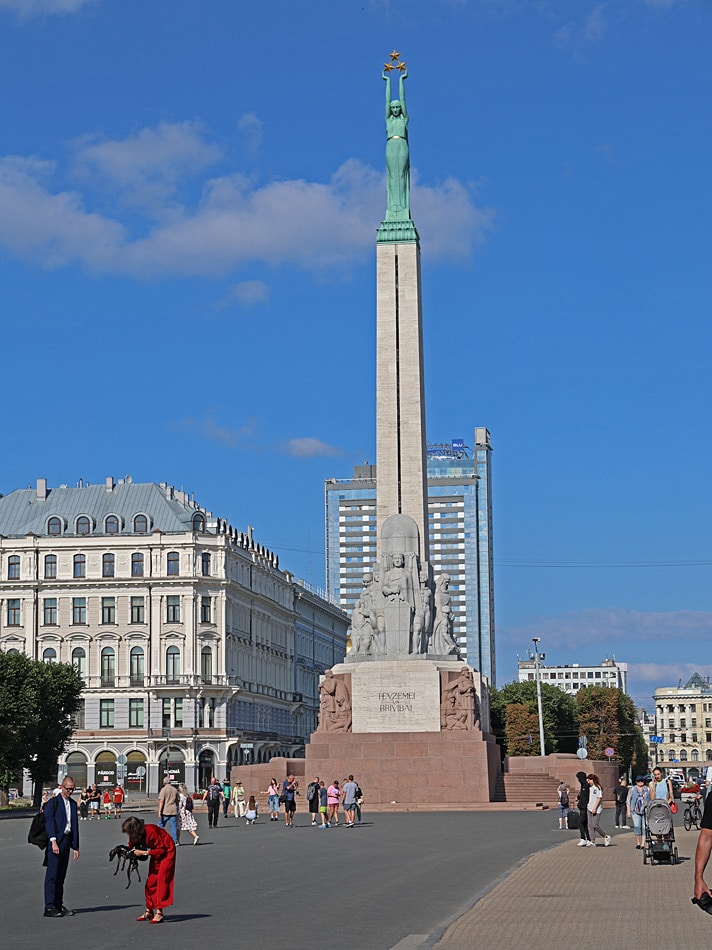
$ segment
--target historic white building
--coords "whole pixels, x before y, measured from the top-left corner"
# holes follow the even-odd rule
[[[168,484],[134,484],[129,477],[99,485],[49,488],[43,478],[33,487],[0,497],[0,649],[21,651],[47,662],[71,662],[86,681],[84,696],[71,744],[60,762],[60,772],[71,771],[78,785],[94,781],[101,786],[122,778],[128,789],[156,791],[165,773],[187,782],[189,788],[202,787],[213,772],[221,778],[234,763],[267,761],[274,755],[299,756],[317,721],[319,674],[345,656],[348,619],[341,609],[279,567],[277,557],[254,540],[251,528],[241,533]]]
[[[589,665],[574,663],[570,665],[546,666],[542,663],[542,655],[540,655],[539,666],[540,680],[574,696],[579,689],[590,686],[600,686],[615,687],[627,693],[628,663],[619,662],[612,658],[606,658],[598,665]],[[535,659],[531,656],[528,660],[518,660],[518,682],[536,681]]]

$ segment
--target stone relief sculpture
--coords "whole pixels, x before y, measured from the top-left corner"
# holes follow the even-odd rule
[[[372,655],[383,653],[385,644],[385,631],[384,606],[385,600],[378,584],[374,583],[374,575],[368,571],[363,577],[363,589],[359,599],[352,613],[351,626],[352,654]]]
[[[454,681],[447,681],[450,674],[442,673],[441,728],[447,730],[473,730],[480,721],[480,710],[472,670],[464,665]]]
[[[449,590],[450,576],[445,573],[437,577],[435,593],[435,616],[429,652],[439,655],[459,655],[459,651],[453,636],[453,619],[451,601]]]
[[[347,677],[343,675],[335,676],[332,670],[327,670],[322,681],[319,686],[320,704],[319,720],[317,731],[326,732],[351,732],[352,718],[351,694]]]

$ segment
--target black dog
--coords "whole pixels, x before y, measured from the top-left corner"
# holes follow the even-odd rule
[[[131,874],[135,871],[138,877],[139,883],[141,880],[138,861],[141,860],[137,857],[133,848],[129,848],[125,845],[121,844],[112,849],[109,853],[109,860],[110,864],[114,859],[118,860],[114,874],[115,877],[119,870],[123,871],[128,863],[127,876],[128,881],[127,890],[131,883]]]

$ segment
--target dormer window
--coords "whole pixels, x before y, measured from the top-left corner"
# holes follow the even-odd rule
[[[76,524],[76,535],[89,535],[91,532],[91,522],[89,518],[85,516],[82,516],[77,519]]]
[[[53,517],[48,520],[47,527],[47,531],[49,535],[53,536],[57,536],[62,534],[62,522],[60,518],[57,517]]]
[[[137,533],[144,534],[148,532],[148,520],[146,516],[141,514],[134,517],[134,532]]]
[[[118,534],[120,530],[120,525],[118,517],[114,515],[111,515],[106,518],[105,523],[105,533],[110,534]]]

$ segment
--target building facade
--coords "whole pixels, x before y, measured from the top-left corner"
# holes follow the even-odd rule
[[[35,487],[0,496],[0,649],[21,651],[38,660],[72,663],[86,681],[73,739],[60,762],[60,771],[71,771],[77,782],[107,785],[123,778],[128,790],[156,791],[165,774],[202,788],[212,773],[221,776],[235,763],[268,761],[273,755],[299,756],[316,725],[319,675],[345,655],[348,617],[335,605],[279,567],[278,558],[254,539],[251,528],[241,533],[168,484],[135,484],[128,478],[102,485],[50,488],[42,478]]]
[[[617,662],[614,658],[606,659],[599,665],[588,665],[576,664],[557,666],[546,666],[542,664],[540,654],[539,671],[541,682],[556,686],[565,692],[574,696],[579,689],[590,686],[598,686],[615,687],[627,693],[628,663]],[[518,660],[518,682],[536,681],[535,659]]]
[[[429,538],[429,558],[435,575],[446,573],[451,577],[450,588],[454,619],[453,633],[466,660],[484,674],[492,685],[496,684],[493,557],[492,552],[491,446],[488,429],[477,427],[475,431],[475,446],[472,455],[461,439],[445,444],[429,444],[427,450],[427,486]],[[350,614],[361,593],[364,575],[377,564],[376,465],[355,466],[353,479],[328,479],[325,483],[326,567],[328,595]]]
[[[655,734],[663,741],[650,745],[652,762],[668,767],[681,768],[687,777],[697,777],[703,769],[712,765],[712,687],[708,679],[696,672],[684,686],[657,688],[654,693],[655,711]]]

